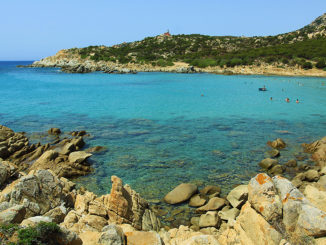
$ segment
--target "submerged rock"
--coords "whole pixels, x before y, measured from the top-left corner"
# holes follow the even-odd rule
[[[188,200],[194,194],[198,191],[197,186],[193,184],[187,183],[182,183],[176,187],[171,191],[164,197],[164,201],[169,204],[175,204],[184,202]]]
[[[277,138],[277,139],[271,142],[272,141],[268,141],[267,144],[273,148],[280,149],[282,149],[286,147],[286,143],[280,138]]]

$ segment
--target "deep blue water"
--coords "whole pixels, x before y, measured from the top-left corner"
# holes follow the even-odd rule
[[[28,64],[23,62],[0,62],[0,123],[18,131],[26,131],[35,141],[40,140],[32,132],[45,132],[51,127],[58,127],[65,131],[86,129],[92,136],[86,140],[89,146],[101,145],[109,148],[106,152],[92,157],[95,170],[93,174],[78,179],[77,182],[85,185],[91,190],[98,193],[107,193],[110,188],[110,175],[117,175],[148,199],[160,199],[173,187],[182,182],[194,182],[201,186],[208,184],[222,185],[225,193],[234,185],[245,182],[259,170],[257,163],[266,156],[267,147],[266,142],[281,136],[289,145],[281,155],[279,162],[283,163],[297,155],[303,155],[300,143],[313,141],[326,135],[326,78],[285,77],[263,76],[230,76],[203,74],[144,73],[125,75],[95,73],[89,74],[65,74],[54,68],[15,68],[17,64]],[[258,87],[267,86],[268,92],[258,92]],[[290,97],[291,103],[284,102],[286,97]],[[301,101],[298,105],[294,102],[297,98]]]

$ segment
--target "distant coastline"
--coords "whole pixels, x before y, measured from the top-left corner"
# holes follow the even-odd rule
[[[217,66],[202,68],[195,67],[183,62],[174,62],[174,65],[165,67],[155,66],[148,64],[140,65],[142,64],[118,64],[111,62],[95,62],[91,60],[69,59],[65,57],[60,57],[59,53],[54,56],[51,56],[26,66],[22,65],[18,67],[56,67],[61,68],[63,72],[72,73],[88,73],[97,71],[101,71],[105,73],[113,73],[124,74],[142,72],[160,72],[183,73],[210,73],[224,75],[264,75],[287,76],[296,76],[319,77],[326,77],[326,71],[324,70],[314,68],[310,69],[304,69],[299,67],[279,66],[275,66],[268,64],[261,64],[260,66],[254,65],[244,66],[226,67],[222,68]]]

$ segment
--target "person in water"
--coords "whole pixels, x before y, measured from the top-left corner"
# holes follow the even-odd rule
[[[299,101],[300,100],[296,99],[296,103],[299,103]]]
[[[270,98],[271,102],[273,99],[271,96]]]
[[[287,98],[284,100],[289,103],[291,101],[289,100],[291,99]]]

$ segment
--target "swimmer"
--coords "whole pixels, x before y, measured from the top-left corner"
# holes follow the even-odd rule
[[[296,101],[297,105],[299,102],[299,100],[297,98]]]
[[[201,94],[201,97],[204,97],[204,94]]]
[[[284,100],[288,103],[291,101],[289,100],[291,99],[287,98]]]
[[[273,99],[271,96],[270,98],[271,102]]]

